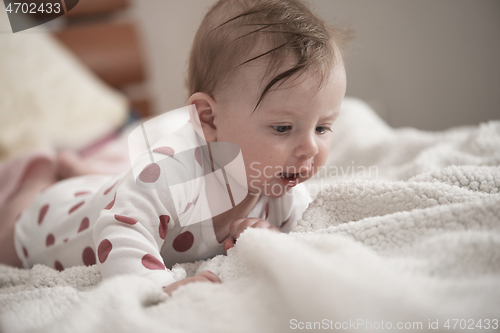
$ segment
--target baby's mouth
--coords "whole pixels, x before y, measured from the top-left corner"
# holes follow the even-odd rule
[[[284,172],[280,173],[280,175],[281,177],[286,179],[289,180],[293,180],[297,179],[300,175],[299,173],[287,173]]]
[[[287,173],[284,172],[280,173],[280,178],[282,181],[284,186],[289,187],[293,187],[297,185],[299,183],[300,175],[299,173]]]

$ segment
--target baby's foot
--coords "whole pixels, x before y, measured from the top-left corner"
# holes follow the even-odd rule
[[[28,166],[21,180],[20,179],[19,189],[23,190],[23,189],[27,188],[42,187],[47,185],[45,184],[52,184],[56,182],[56,167],[53,161],[45,158],[39,158],[32,161]]]
[[[27,167],[19,181],[18,188],[9,196],[0,209],[0,263],[7,264],[16,267],[23,267],[22,263],[17,255],[14,244],[14,229],[16,222],[21,215],[21,212],[27,208],[32,202],[35,197],[43,190],[56,182],[56,167],[54,161],[45,157],[32,159]]]
[[[96,172],[87,162],[76,153],[72,151],[66,150],[58,153],[57,158],[57,174],[59,179],[63,179],[85,175],[95,174]]]

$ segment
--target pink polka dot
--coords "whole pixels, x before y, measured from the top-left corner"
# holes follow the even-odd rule
[[[174,149],[170,147],[165,146],[165,147],[154,148],[153,152],[163,154],[172,157],[174,156]]]
[[[72,213],[82,206],[85,202],[86,201],[81,201],[83,202],[80,202],[72,207],[69,211],[68,214],[71,214]]]
[[[131,225],[133,225],[137,223],[138,221],[132,218],[120,215],[115,214],[114,217],[117,221]]]
[[[117,180],[112,186],[104,191],[104,195],[107,195],[118,182]]]
[[[89,191],[78,191],[80,192],[76,192],[74,195],[75,197],[84,195],[92,193]]]
[[[24,258],[28,258],[29,257],[28,250],[23,246],[22,248],[24,256],[26,257]]]
[[[161,239],[165,239],[168,229],[168,224],[170,220],[170,216],[166,215],[161,215],[159,218],[160,222],[159,227],[159,234]]]
[[[83,250],[82,257],[83,262],[86,266],[90,266],[96,264],[96,259],[94,251],[91,247],[87,247]]]
[[[69,238],[66,238],[62,241],[65,243],[67,243],[69,240]]]
[[[157,181],[160,176],[161,171],[159,166],[155,163],[151,163],[146,166],[140,174],[138,179],[145,183],[153,183]]]
[[[112,249],[112,243],[107,239],[105,239],[101,241],[98,247],[98,256],[100,263],[104,263]]]
[[[194,236],[191,232],[187,231],[180,234],[174,239],[173,244],[172,244],[174,249],[178,252],[184,252],[190,249],[192,246],[194,242]]]
[[[54,245],[55,241],[55,239],[54,235],[50,233],[50,234],[47,235],[46,240],[46,246],[48,247]]]
[[[86,216],[84,219],[82,219],[80,226],[78,230],[78,232],[80,232],[87,229],[88,227],[89,229],[89,220]]]
[[[267,219],[269,215],[269,203],[267,203],[265,207],[265,219]]]
[[[41,224],[42,224],[44,218],[49,208],[49,204],[45,204],[47,205],[42,206],[39,212],[38,221],[39,226]]]
[[[109,210],[114,206],[116,198],[116,194],[115,192],[114,199],[103,209]]]
[[[194,152],[194,155],[196,160],[200,166],[204,166],[202,164],[201,149],[198,147],[197,147]]]
[[[147,254],[143,256],[141,261],[143,266],[148,269],[151,270],[165,270],[165,267],[163,263],[151,254]]]
[[[64,268],[62,264],[58,261],[56,260],[54,264],[55,270],[56,268],[59,272],[60,271],[64,270]]]

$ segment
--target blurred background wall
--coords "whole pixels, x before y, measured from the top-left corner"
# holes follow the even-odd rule
[[[411,126],[427,130],[439,130],[454,126],[473,124],[500,117],[500,0],[308,0],[311,7],[324,19],[331,24],[347,25],[355,31],[356,37],[351,45],[348,60],[348,95],[364,99],[393,127]],[[131,0],[130,13],[136,20],[142,32],[149,62],[149,86],[155,97],[155,112],[163,112],[183,106],[188,96],[184,84],[189,49],[196,30],[204,14],[214,2],[213,0]]]

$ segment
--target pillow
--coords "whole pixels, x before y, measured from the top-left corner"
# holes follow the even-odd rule
[[[62,148],[79,149],[95,141],[124,124],[128,113],[128,102],[124,96],[104,84],[48,33],[36,28],[13,34],[5,11],[0,10],[0,83],[0,162],[14,155],[37,149],[45,149]]]

